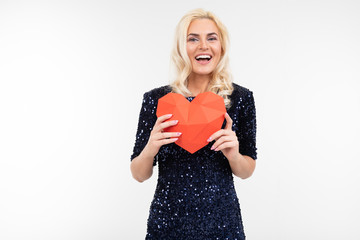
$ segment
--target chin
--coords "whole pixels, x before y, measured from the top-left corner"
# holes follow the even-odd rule
[[[208,70],[202,70],[194,69],[193,72],[198,75],[208,75],[213,74],[211,73],[215,70],[214,69]]]

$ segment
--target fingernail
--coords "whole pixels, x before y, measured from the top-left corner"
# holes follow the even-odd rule
[[[224,115],[228,116],[230,115],[226,112],[226,114]]]
[[[218,151],[217,147],[214,151]]]
[[[173,122],[174,124],[178,123],[178,120],[174,120]]]
[[[211,141],[211,137],[210,136],[207,140],[209,143]]]
[[[214,146],[213,147],[212,145],[211,150],[214,150]]]
[[[178,132],[177,135],[179,136],[183,133],[180,132]]]
[[[176,142],[178,139],[178,138],[174,138]]]
[[[171,114],[167,114],[167,117],[171,117],[173,115]]]

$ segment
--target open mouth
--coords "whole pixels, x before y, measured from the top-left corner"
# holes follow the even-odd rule
[[[198,55],[195,57],[196,61],[200,62],[201,63],[205,63],[210,61],[212,57],[211,55],[205,54],[200,54],[202,55]]]

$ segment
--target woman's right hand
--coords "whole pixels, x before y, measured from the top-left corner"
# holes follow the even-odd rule
[[[140,155],[134,158],[131,163],[131,171],[133,176],[137,181],[142,182],[151,177],[153,172],[153,164],[155,155],[157,154],[161,146],[171,143],[175,142],[181,134],[177,132],[164,132],[163,130],[168,127],[175,126],[178,122],[177,120],[165,121],[171,118],[172,114],[169,114],[158,117],[156,121],[150,134],[149,140]]]
[[[168,114],[158,117],[154,125],[149,138],[147,145],[145,146],[146,150],[146,151],[151,157],[155,157],[155,156],[158,152],[161,146],[175,142],[182,133],[178,132],[165,132],[163,131],[164,129],[169,127],[174,126],[178,123],[178,120],[173,120],[165,122],[168,119],[172,117],[172,114]]]

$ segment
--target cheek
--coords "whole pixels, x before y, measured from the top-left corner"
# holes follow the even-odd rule
[[[194,51],[193,52],[193,47],[191,45],[187,44],[186,49],[188,56],[191,57],[192,56]]]
[[[216,49],[216,53],[220,56],[222,52],[222,49],[221,44],[218,44],[215,49]]]

